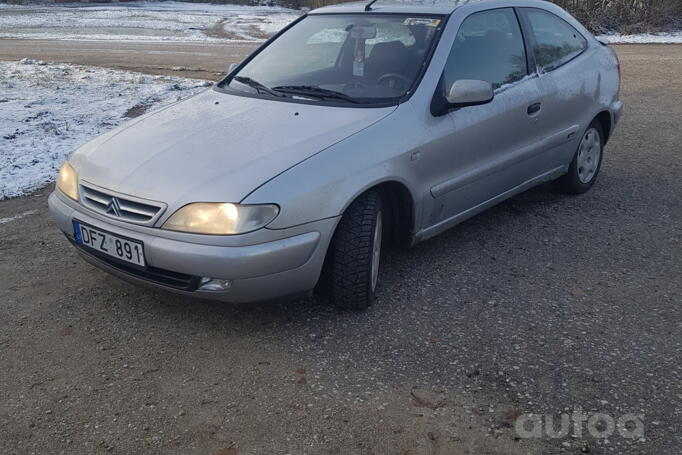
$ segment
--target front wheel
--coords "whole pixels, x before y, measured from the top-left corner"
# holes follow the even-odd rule
[[[375,191],[369,191],[359,197],[351,204],[343,215],[336,230],[331,247],[331,299],[336,306],[343,309],[362,310],[368,307],[374,302],[378,276],[384,228],[384,220],[382,200],[379,194]]]
[[[569,167],[568,173],[557,180],[558,186],[564,191],[571,194],[582,194],[589,190],[595,182],[601,167],[603,156],[604,136],[602,127],[598,120],[594,120],[589,126],[582,138],[577,151]]]

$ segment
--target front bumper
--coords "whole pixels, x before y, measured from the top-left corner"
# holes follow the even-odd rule
[[[120,236],[136,239],[144,242],[144,252],[148,267],[143,271],[100,255],[88,248],[77,245],[77,251],[87,261],[115,275],[134,283],[148,285],[191,296],[239,303],[269,300],[312,290],[318,281],[329,242],[338,219],[330,218],[282,230],[262,229],[253,233],[231,236],[207,236],[175,232],[120,222],[91,211],[67,198],[56,190],[48,198],[50,211],[57,225],[72,242],[74,241],[72,220],[76,219]],[[197,288],[201,276],[232,281],[230,288],[224,291],[208,291]]]

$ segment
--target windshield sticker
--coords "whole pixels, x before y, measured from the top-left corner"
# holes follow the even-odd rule
[[[419,26],[436,27],[440,24],[441,20],[440,19],[426,18],[406,18],[403,23],[403,25],[410,26]]]
[[[364,75],[364,61],[361,59],[356,58],[353,63],[353,76],[363,77]]]

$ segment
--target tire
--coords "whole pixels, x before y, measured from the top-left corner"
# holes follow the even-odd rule
[[[603,161],[604,141],[604,133],[601,123],[595,119],[588,127],[583,135],[577,150],[569,167],[568,173],[563,176],[556,181],[559,188],[563,191],[569,194],[582,194],[588,191],[594,184],[597,179]]]
[[[332,303],[338,308],[349,310],[361,310],[365,309],[374,303],[384,228],[384,212],[381,196],[375,191],[370,191],[360,196],[351,204],[343,215],[335,232],[330,250],[331,256],[330,264],[331,268],[331,287],[330,291]]]

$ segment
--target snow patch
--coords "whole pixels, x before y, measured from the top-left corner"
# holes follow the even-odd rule
[[[18,62],[0,62],[0,199],[22,195],[45,185],[55,179],[58,168],[69,153],[92,138],[124,122],[127,114],[135,108],[139,111],[160,107],[205,90],[211,83],[201,80],[150,75],[70,64],[38,64],[28,58]]]
[[[596,36],[601,41],[613,44],[667,44],[682,43],[682,31],[678,31],[676,32],[665,33],[647,34],[624,35],[618,34],[607,34]]]
[[[4,218],[0,218],[0,224],[3,224],[18,220],[34,214],[37,213],[37,210],[31,210],[9,217]]]

